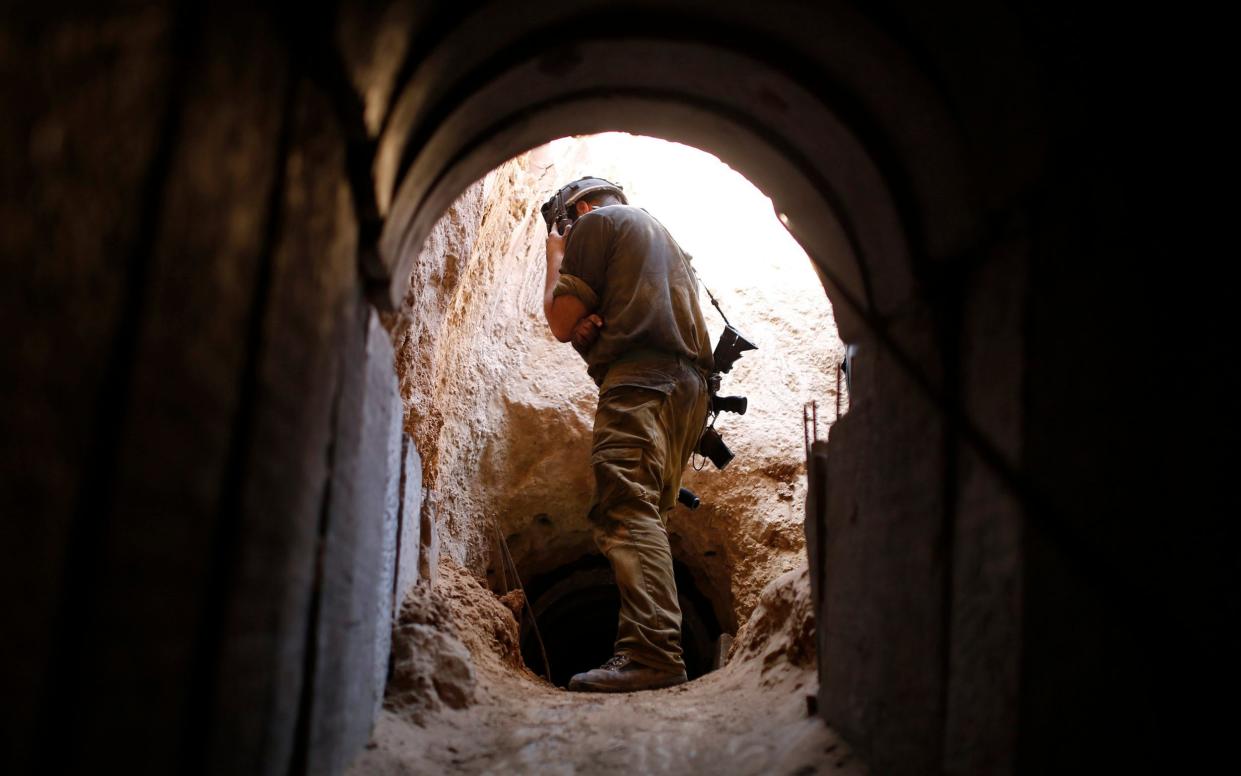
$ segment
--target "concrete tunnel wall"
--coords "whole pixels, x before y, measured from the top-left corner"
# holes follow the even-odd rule
[[[395,476],[390,384],[371,373],[370,300],[397,300],[410,246],[467,183],[509,155],[567,130],[634,129],[699,145],[734,163],[775,198],[814,257],[850,256],[855,262],[822,266],[846,338],[863,343],[855,405],[831,450],[821,709],[880,773],[1050,771],[1067,764],[1145,770],[1218,729],[1193,700],[1236,644],[1225,635],[1235,532],[1213,522],[1238,506],[1216,456],[1237,381],[1235,366],[1181,387],[1177,422],[1150,427],[1129,370],[1198,332],[1187,348],[1220,360],[1221,284],[1187,293],[1172,276],[1157,303],[1134,263],[1152,252],[1154,219],[1138,221],[1136,197],[1154,185],[1134,163],[1161,149],[1144,108],[1167,91],[1135,36],[1114,36],[1111,18],[1053,7],[887,4],[612,3],[601,0],[560,7],[493,3],[257,5],[228,3],[5,8],[0,50],[4,148],[2,315],[8,375],[2,383],[6,642],[4,743],[16,771],[117,767],[133,772],[337,772],[363,743],[375,697],[375,639],[384,572],[357,559],[382,558]],[[606,65],[640,51],[662,69]],[[599,71],[553,65],[606,54]],[[1175,518],[1174,531],[1152,531],[1150,511]],[[563,29],[581,30],[580,44],[564,45]]]

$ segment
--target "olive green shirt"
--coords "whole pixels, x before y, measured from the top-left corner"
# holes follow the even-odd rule
[[[592,347],[581,353],[588,366],[588,374],[601,386],[612,363],[626,356],[638,356],[647,351],[685,358],[706,373],[713,369],[710,338],[698,300],[698,285],[688,257],[661,223],[641,208],[618,204],[601,207],[578,218],[569,235],[559,279],[552,296],[567,294],[579,297],[589,312],[600,315],[605,323]]]

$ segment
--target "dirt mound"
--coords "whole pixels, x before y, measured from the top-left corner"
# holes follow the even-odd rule
[[[420,586],[405,600],[393,637],[393,673],[387,686],[384,707],[416,724],[423,724],[428,714],[446,708],[465,709],[494,690],[495,682],[510,682],[518,677],[539,682],[525,667],[520,654],[518,625],[511,607],[518,605],[513,595],[507,601],[496,596],[450,558],[441,559],[436,587]]]
[[[810,594],[808,566],[803,563],[800,567],[788,572],[774,580],[764,589],[751,618],[739,632],[729,655],[730,662],[761,658],[764,674],[783,662],[799,668],[810,668],[814,666],[816,656],[813,605]]]
[[[514,669],[525,670],[520,651],[519,627],[512,610],[480,581],[449,558],[442,558],[440,565],[440,580],[430,597],[437,599],[437,605],[450,617],[475,663],[484,671],[493,672],[502,668],[507,676]]]

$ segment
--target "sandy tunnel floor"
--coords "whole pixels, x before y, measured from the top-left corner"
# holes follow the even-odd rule
[[[572,774],[768,774],[865,773],[844,742],[807,708],[807,695],[817,690],[807,577],[804,567],[771,582],[747,625],[742,630],[726,667],[680,687],[622,695],[571,693],[553,687],[521,666],[516,648],[517,626],[510,610],[470,576],[446,562],[433,594],[423,590],[406,603],[395,639],[396,670],[370,745],[352,768],[352,774],[509,773]]]

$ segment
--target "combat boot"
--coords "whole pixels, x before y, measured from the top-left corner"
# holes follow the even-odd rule
[[[615,655],[599,668],[573,676],[568,686],[570,691],[586,691],[620,693],[663,688],[687,682],[687,676],[684,670],[672,672],[652,668],[633,660],[627,655]]]

